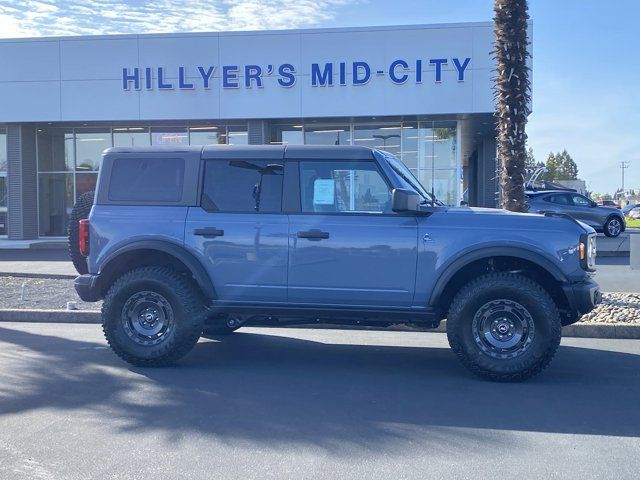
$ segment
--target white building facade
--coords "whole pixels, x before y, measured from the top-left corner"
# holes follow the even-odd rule
[[[45,38],[0,40],[0,234],[12,239],[65,236],[70,209],[77,196],[95,187],[101,151],[112,146],[236,144],[321,144],[360,145],[385,149],[401,158],[427,188],[446,203],[495,206],[495,140],[492,85],[494,66],[492,57],[492,23],[279,31]]]

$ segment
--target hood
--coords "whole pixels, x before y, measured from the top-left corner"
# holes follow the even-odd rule
[[[552,229],[569,230],[577,230],[581,233],[595,233],[594,229],[587,225],[568,216],[558,214],[547,216],[539,214],[513,212],[502,209],[498,209],[477,207],[448,207],[442,211],[452,220],[458,220],[467,224],[471,228],[482,225],[483,226],[508,229],[515,228],[542,230]]]

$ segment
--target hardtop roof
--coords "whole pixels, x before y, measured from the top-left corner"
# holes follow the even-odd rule
[[[326,160],[372,160],[373,149],[364,146],[320,145],[206,145],[204,146],[156,146],[134,147],[113,147],[105,150],[104,154],[163,153],[189,153],[200,152],[202,159],[299,159]]]

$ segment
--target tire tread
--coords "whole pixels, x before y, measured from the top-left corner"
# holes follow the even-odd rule
[[[482,378],[499,382],[519,382],[533,377],[543,371],[549,364],[555,355],[561,339],[561,325],[560,316],[556,304],[544,288],[534,281],[524,276],[511,273],[502,272],[486,274],[473,280],[461,288],[451,304],[447,318],[447,333],[450,346],[463,365],[473,373]],[[532,296],[534,301],[546,311],[546,315],[549,320],[551,346],[528,367],[516,373],[498,373],[489,371],[479,365],[465,350],[461,340],[450,326],[457,322],[465,306],[477,295],[483,290],[492,287],[498,287],[501,285],[522,290],[524,294]]]
[[[158,367],[171,365],[188,353],[198,341],[202,332],[205,315],[204,303],[197,287],[184,276],[167,267],[159,266],[146,266],[131,270],[118,278],[110,287],[104,299],[102,308],[103,326],[103,331],[108,344],[115,354],[123,360],[133,365],[143,367]],[[120,291],[132,282],[146,279],[161,280],[177,297],[183,308],[184,318],[175,320],[185,322],[184,331],[162,345],[154,358],[144,358],[133,355],[121,347],[107,324],[108,317],[115,314],[119,317],[114,321],[119,321],[120,312],[112,312],[116,297]]]

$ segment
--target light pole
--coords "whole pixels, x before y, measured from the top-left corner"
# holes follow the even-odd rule
[[[622,174],[622,183],[621,196],[625,196],[625,169],[629,168],[630,164],[631,163],[624,161],[620,161],[620,166]]]
[[[400,135],[396,134],[383,135],[377,134],[372,135],[373,138],[377,138],[383,140],[383,150],[386,150],[386,141],[391,138],[400,138]]]

